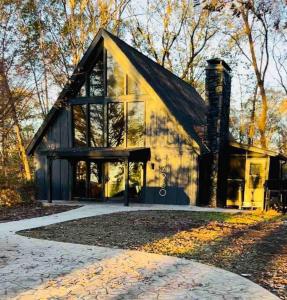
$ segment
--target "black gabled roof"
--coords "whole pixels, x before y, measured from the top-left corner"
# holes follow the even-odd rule
[[[90,68],[97,49],[97,45],[101,42],[105,35],[111,38],[132,64],[159,96],[170,111],[186,131],[201,147],[204,151],[208,150],[195,130],[206,124],[206,117],[207,107],[203,99],[193,87],[166,69],[138,51],[117,37],[113,35],[104,29],[100,29],[96,36],[74,71],[69,82],[65,86],[59,97],[41,126],[30,143],[27,149],[28,155],[31,155],[45,133],[50,123],[55,117],[59,111],[60,103],[70,97],[76,96],[72,92],[76,90],[75,86],[81,86],[85,78],[83,74]]]

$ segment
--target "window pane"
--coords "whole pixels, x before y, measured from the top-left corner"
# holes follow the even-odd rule
[[[108,185],[108,197],[119,197],[123,196],[125,188],[125,172],[124,163],[122,162],[109,162],[108,165],[108,177],[109,179],[107,183]]]
[[[118,63],[114,60],[112,56],[108,53],[107,56],[107,95],[111,97],[115,96],[124,95],[124,73]]]
[[[127,94],[138,94],[139,92],[139,88],[138,83],[129,76],[127,76]]]
[[[124,103],[108,103],[108,143],[109,147],[114,147],[123,146],[125,141],[125,132],[124,111]]]
[[[259,176],[261,175],[261,170],[262,164],[250,163],[250,175]]]
[[[262,187],[262,179],[261,177],[263,166],[262,164],[252,163],[250,163],[250,171],[249,184],[249,188],[254,189],[261,187]]]
[[[90,143],[91,147],[104,147],[104,106],[101,104],[90,104],[90,139],[91,137]]]
[[[89,197],[92,198],[101,198],[102,192],[102,167],[101,163],[95,162],[90,162],[90,176],[89,193]]]
[[[99,60],[98,60],[90,74],[90,95],[91,97],[96,96],[104,96],[104,69],[103,58],[103,54],[101,54]]]
[[[86,105],[77,105],[73,106],[73,114],[74,134],[74,145],[75,147],[79,147],[86,146],[87,144],[87,138],[86,134],[87,134],[86,114]]]
[[[83,97],[87,96],[86,89],[86,81],[85,81],[80,89],[77,94],[77,97]]]
[[[144,146],[144,102],[132,102],[128,103],[128,118],[127,123],[128,121],[128,146]]]
[[[86,193],[87,175],[87,163],[84,161],[78,161],[76,165],[76,173],[74,195],[76,197],[86,197]]]
[[[141,162],[129,162],[129,196],[132,197],[136,197],[140,195],[143,185],[143,163]]]

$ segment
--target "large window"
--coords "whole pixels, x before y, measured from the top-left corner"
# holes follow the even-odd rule
[[[125,140],[125,129],[124,108],[124,103],[108,103],[108,146],[111,147],[117,147],[124,146]]]
[[[108,102],[107,104],[95,103],[93,104],[75,105],[73,107],[74,147],[92,147],[96,148],[105,147],[126,147],[140,147],[144,146],[145,123],[144,102]]]
[[[124,95],[125,77],[125,75],[120,66],[113,58],[108,52],[107,55],[107,96],[112,97],[121,96],[119,95]]]
[[[105,124],[104,111],[104,105],[102,104],[90,104],[90,146],[93,147],[103,147],[105,146],[104,139],[104,128]]]
[[[123,70],[121,66],[113,57],[109,52],[103,49],[99,56],[94,64],[93,69],[88,71],[83,71],[82,76],[85,76],[85,78],[82,77],[83,82],[77,93],[77,97],[116,97],[126,95],[137,95],[141,93],[139,82],[135,80],[128,74]]]
[[[129,102],[127,108],[127,121],[128,129],[127,136],[128,146],[144,146],[144,102]]]
[[[87,127],[86,116],[87,106],[85,105],[77,105],[73,106],[73,116],[74,136],[74,146],[76,147],[80,147],[87,146]]]

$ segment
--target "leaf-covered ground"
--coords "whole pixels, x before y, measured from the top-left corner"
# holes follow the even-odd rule
[[[243,213],[232,215],[224,213],[212,213],[177,211],[138,211],[136,212],[123,212],[71,221],[21,232],[21,234],[32,237],[75,243],[133,249],[193,259],[231,271],[246,277],[275,293],[282,299],[287,299],[287,222],[285,218],[273,212],[265,213],[254,212],[250,213]]]
[[[62,205],[58,205],[44,206],[39,203],[33,203],[35,204],[27,205],[23,205],[12,207],[0,207],[0,223],[1,223],[26,219],[37,217],[45,216],[57,213],[63,212],[79,207],[79,206]]]

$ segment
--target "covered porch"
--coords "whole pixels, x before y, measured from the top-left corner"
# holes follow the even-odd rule
[[[93,201],[100,202],[118,202],[128,206],[131,200],[133,201],[142,202],[145,196],[146,178],[146,164],[150,157],[150,148],[117,149],[107,148],[98,149],[88,148],[83,149],[72,148],[62,149],[48,150],[41,152],[47,156],[47,175],[48,191],[47,198],[48,202],[55,200],[53,196],[53,162],[60,160],[67,160],[71,169],[68,188],[69,200]]]

